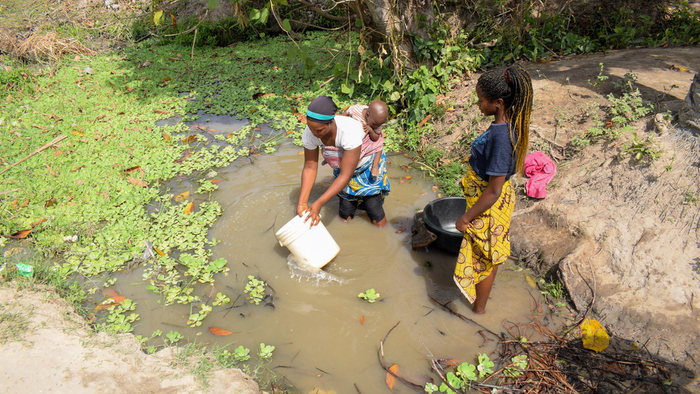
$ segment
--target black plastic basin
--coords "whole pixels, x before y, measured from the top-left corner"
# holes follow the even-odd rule
[[[465,213],[466,207],[466,199],[462,197],[447,197],[431,201],[425,207],[423,213],[423,218],[427,228],[437,236],[437,239],[431,244],[444,251],[455,255],[459,253],[462,240],[464,235],[455,229],[455,222]]]

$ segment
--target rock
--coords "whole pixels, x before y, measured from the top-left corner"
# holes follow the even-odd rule
[[[424,247],[430,244],[436,240],[437,236],[426,228],[422,213],[423,211],[421,210],[414,215],[414,222],[411,228],[412,236],[411,244],[413,248],[417,248]]]
[[[654,124],[657,131],[660,135],[663,135],[667,133],[669,129],[670,122],[664,118],[664,114],[662,113],[657,113],[654,119]]]
[[[679,111],[679,118],[682,124],[694,128],[696,132],[700,132],[700,72],[695,77],[687,95],[685,99],[686,103]]]

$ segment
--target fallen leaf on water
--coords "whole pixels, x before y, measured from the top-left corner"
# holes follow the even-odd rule
[[[304,155],[304,154],[303,150],[302,152],[297,153],[300,155]]]
[[[408,172],[410,168],[406,165],[402,165],[404,166],[400,166],[400,168],[407,172]]]
[[[154,247],[153,246],[153,250],[157,252],[161,257],[165,257],[165,253],[158,249]]]
[[[397,233],[401,233],[405,231],[408,227],[408,223],[406,223],[400,227],[396,232]]]
[[[437,192],[439,190],[439,186],[435,185],[433,185],[432,188],[433,192]]]
[[[140,170],[140,166],[135,166],[124,170],[123,169],[123,173],[126,174],[136,171],[138,171]]]
[[[127,298],[120,296],[114,296],[116,297],[111,297],[107,299],[95,307],[94,312],[106,309],[112,306],[118,305]]]
[[[105,297],[111,298],[120,296],[116,290],[109,288],[105,288],[104,290],[103,288],[102,295]]]
[[[147,187],[147,186],[142,180],[129,176],[128,179],[131,184],[135,186],[143,187]]]
[[[396,382],[396,378],[389,372],[387,372],[386,377],[386,383],[392,392],[393,394],[393,386]],[[399,368],[397,364],[394,364],[388,369],[392,372],[397,375],[398,375]]]
[[[223,181],[223,179],[215,179],[210,181],[213,183],[218,183]]]
[[[174,163],[181,164],[188,158],[193,155],[191,154],[187,154],[180,159],[174,162]]]
[[[166,142],[169,142],[170,141],[170,137],[169,134],[165,133],[163,133],[163,138],[164,138]]]
[[[365,317],[364,315],[361,317],[361,321],[360,319],[361,324],[364,324]]]
[[[192,135],[183,139],[182,142],[187,143],[193,141],[197,138],[196,135]]]
[[[457,364],[458,364],[459,361],[455,359],[438,359],[438,364],[444,369],[448,368]]]
[[[188,191],[181,193],[176,196],[175,199],[176,202],[180,202],[185,201],[188,197],[190,193],[191,192]]]
[[[401,183],[403,183],[411,179],[413,177],[409,176],[405,176],[401,178]]]
[[[609,337],[606,330],[598,321],[591,319],[585,319],[580,326],[582,334],[582,342],[584,347],[588,349],[593,350],[596,352],[600,352],[606,349],[609,344]]]
[[[227,336],[232,334],[231,332],[220,328],[212,327],[210,327],[208,328],[211,333],[216,336]]]
[[[438,198],[442,198],[442,194],[440,193],[438,193]]]
[[[532,289],[533,287],[533,289],[538,287],[535,280],[530,276],[528,275],[526,275],[526,280],[528,284],[529,284]]]
[[[193,209],[193,202],[189,202],[186,206],[184,210],[185,215],[186,214],[190,214]]]

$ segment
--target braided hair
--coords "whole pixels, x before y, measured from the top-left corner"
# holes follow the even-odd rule
[[[516,156],[516,173],[522,173],[529,142],[529,130],[531,113],[533,102],[533,88],[530,74],[522,66],[515,64],[508,67],[502,67],[488,70],[478,79],[477,86],[490,102],[497,99],[503,99],[506,111],[506,116],[513,127],[509,127],[509,132]]]

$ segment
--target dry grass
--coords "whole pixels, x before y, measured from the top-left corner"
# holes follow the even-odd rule
[[[38,61],[57,61],[62,57],[66,55],[94,55],[95,52],[87,48],[81,43],[75,39],[63,38],[59,38],[55,31],[51,31],[44,33],[34,33],[23,39],[11,34],[8,30],[0,30],[0,50],[8,53],[17,58]]]

